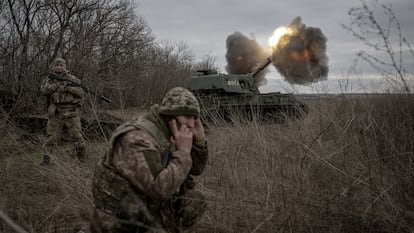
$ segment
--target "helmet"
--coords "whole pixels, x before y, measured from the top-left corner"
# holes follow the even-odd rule
[[[66,61],[62,58],[57,58],[52,62],[52,66],[56,65],[57,64],[64,64],[62,65],[66,66]]]
[[[166,93],[164,97],[161,102],[159,114],[172,116],[179,115],[189,115],[200,116],[200,107],[198,101],[194,95],[188,90],[184,88],[180,87],[175,87]]]

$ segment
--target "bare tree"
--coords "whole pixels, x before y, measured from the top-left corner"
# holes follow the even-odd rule
[[[210,53],[205,55],[204,55],[203,59],[195,64],[194,67],[195,70],[219,70],[219,68],[217,64],[216,63],[216,57]]]
[[[21,49],[20,52],[20,68],[19,66],[21,72],[18,76],[26,76],[26,71],[27,73],[26,66],[27,68],[29,57],[28,59],[29,41],[33,22],[36,15],[40,8],[38,6],[37,1],[33,0],[26,1],[20,0],[7,0],[10,15],[12,23],[17,34]]]
[[[49,65],[53,59],[59,56],[67,60],[69,70],[82,79],[83,83],[90,87],[100,95],[102,91],[113,100],[113,107],[139,106],[151,104],[157,101],[171,87],[185,85],[185,81],[190,78],[193,59],[191,51],[184,42],[168,43],[161,46],[155,43],[155,39],[145,19],[138,14],[136,5],[131,1],[123,0],[0,0],[0,76],[1,90],[12,90],[13,96],[17,96],[15,106],[22,107],[26,102],[27,111],[31,111],[35,108],[41,106],[35,102],[41,99],[38,89],[43,74],[47,73],[50,69]],[[90,104],[95,104],[96,99],[90,97]]]
[[[342,24],[341,26],[364,44],[366,49],[358,51],[354,66],[358,65],[360,60],[367,62],[372,67],[388,82],[394,87],[404,92],[411,93],[409,81],[413,79],[413,71],[407,69],[409,62],[413,63],[414,54],[413,50],[409,42],[403,34],[399,20],[392,10],[391,6],[382,4],[378,7],[378,1],[373,1],[371,5],[368,5],[365,0],[361,0],[362,6],[351,8],[348,13],[350,18],[349,25]],[[381,8],[382,13],[378,13]],[[386,20],[382,19],[385,15]]]
[[[191,72],[193,60],[193,55],[186,43],[182,42],[163,41],[162,43],[155,46],[150,53],[152,58],[151,57],[150,64],[148,64],[149,70],[147,70],[146,76],[141,81],[142,94],[146,100],[146,105],[152,102],[159,102],[164,94],[171,88],[177,86],[185,86],[187,81],[191,76]]]
[[[25,94],[27,98],[19,96],[23,104],[29,98],[36,101],[41,74],[48,71],[50,62],[57,56],[61,56],[67,59],[71,70],[81,77],[88,84],[96,83],[105,84],[105,79],[112,80],[109,70],[114,70],[116,75],[123,76],[122,72],[127,68],[139,69],[137,60],[147,60],[141,54],[148,54],[145,50],[152,46],[153,37],[150,35],[151,31],[145,21],[135,13],[135,6],[128,1],[106,0],[45,0],[41,1],[25,0],[1,0],[0,25],[0,79],[3,89]]]

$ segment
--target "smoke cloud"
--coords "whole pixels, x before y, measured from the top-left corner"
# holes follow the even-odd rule
[[[265,51],[257,42],[256,40],[247,37],[239,32],[235,32],[228,36],[226,40],[226,45],[227,51],[225,56],[227,61],[226,70],[229,74],[246,74],[250,72],[264,62],[269,55]],[[255,76],[256,81],[258,85],[263,85],[267,82],[264,77],[267,71],[264,70]]]
[[[319,28],[307,27],[301,21],[301,17],[297,17],[287,26],[288,30],[288,33],[282,36],[279,40],[276,46],[272,48],[272,62],[279,72],[290,84],[300,84],[304,85],[327,79],[328,69],[328,58],[326,54],[326,45],[327,39],[323,34]]]

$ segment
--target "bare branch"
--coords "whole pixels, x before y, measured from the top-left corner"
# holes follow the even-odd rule
[[[349,10],[350,21],[350,25],[341,25],[345,30],[351,33],[356,38],[362,42],[368,49],[372,49],[372,52],[365,50],[358,52],[356,55],[366,62],[384,77],[393,79],[399,82],[402,90],[409,93],[411,91],[406,80],[411,77],[408,73],[404,59],[404,51],[403,47],[406,46],[409,48],[409,52],[414,58],[414,54],[410,45],[404,36],[403,37],[401,26],[397,17],[394,13],[390,6],[384,5],[380,5],[383,10],[383,15],[387,16],[387,22],[384,26],[378,19],[375,11],[377,6],[377,1],[373,1],[371,6],[368,6],[365,0],[361,0],[362,6],[360,7],[354,7]],[[394,39],[398,41],[396,44],[393,43]]]

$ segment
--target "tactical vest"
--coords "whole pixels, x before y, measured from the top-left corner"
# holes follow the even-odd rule
[[[143,202],[147,204],[147,208],[151,213],[156,213],[160,210],[162,202],[159,200],[154,200],[144,195],[130,184],[130,182],[120,175],[115,169],[112,163],[112,153],[115,142],[118,137],[132,130],[141,129],[147,132],[158,142],[159,150],[165,153],[169,152],[169,141],[163,133],[154,123],[147,119],[143,118],[135,119],[122,125],[115,130],[109,144],[109,147],[104,157],[100,160],[96,169],[93,184],[94,205],[98,208],[105,212],[113,215],[117,215],[122,200],[128,193],[131,194],[138,195]],[[154,176],[158,175],[164,168],[165,164],[161,163],[163,160],[161,153],[160,157],[156,158],[153,156],[144,155],[147,163]]]
[[[49,102],[53,104],[65,104],[80,105],[81,100],[82,102],[82,97],[78,97],[69,92],[61,92],[57,91],[50,95],[50,97]],[[80,83],[80,80],[68,73],[64,73],[64,78],[68,79],[76,83]],[[79,88],[81,87],[76,87]]]

